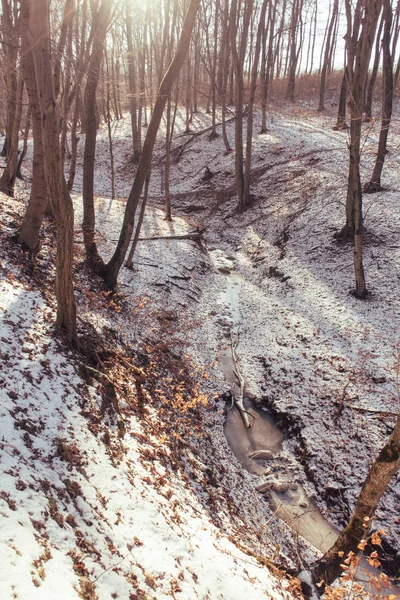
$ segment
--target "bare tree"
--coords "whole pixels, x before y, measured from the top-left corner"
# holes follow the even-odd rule
[[[93,7],[92,19],[93,25],[93,42],[91,54],[88,66],[88,73],[84,96],[84,113],[86,137],[85,141],[83,171],[83,207],[84,211],[82,228],[87,259],[97,268],[102,265],[102,260],[98,252],[95,237],[94,183],[94,172],[97,130],[98,123],[96,116],[96,93],[100,76],[101,63],[103,58],[106,34],[110,19],[112,4],[111,0],[103,0],[97,10]]]
[[[333,32],[336,22],[338,18],[339,8],[339,0],[334,0],[331,16],[328,27],[326,35],[326,39],[324,57],[321,73],[320,87],[319,102],[318,111],[323,111],[324,109],[325,94],[326,82],[326,78],[329,65],[329,61],[331,48],[333,44]]]
[[[382,190],[381,183],[381,176],[385,159],[387,152],[387,142],[392,113],[393,95],[393,66],[391,52],[391,42],[392,12],[390,0],[384,0],[384,10],[383,14],[384,24],[384,33],[382,42],[383,64],[382,109],[382,120],[376,160],[371,179],[364,187],[364,193],[373,193]]]
[[[192,32],[200,2],[200,0],[191,0],[183,23],[180,38],[172,61],[160,85],[152,115],[147,132],[132,188],[127,202],[125,214],[120,236],[114,255],[104,269],[104,279],[111,290],[116,288],[118,275],[126,255],[133,231],[135,217],[144,183],[150,172],[153,150],[157,134],[168,96],[184,62],[188,51]]]
[[[45,171],[46,180],[50,197],[56,220],[57,240],[56,283],[57,313],[56,324],[65,329],[70,339],[74,344],[78,344],[76,325],[76,307],[73,286],[73,242],[74,220],[73,205],[67,189],[62,168],[61,151],[59,135],[59,128],[60,118],[54,84],[54,73],[50,56],[50,36],[49,32],[50,10],[50,1],[46,0],[21,0],[21,4],[26,6],[29,1],[29,29],[25,32],[31,47],[34,64],[41,116]]]

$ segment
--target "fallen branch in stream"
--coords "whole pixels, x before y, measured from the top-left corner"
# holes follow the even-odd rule
[[[238,381],[239,389],[239,393],[235,394],[232,388],[232,394],[233,400],[238,409],[243,422],[246,428],[251,428],[251,425],[249,421],[248,414],[244,407],[244,378],[240,371],[238,364],[239,359],[236,353],[236,349],[238,345],[239,341],[239,326],[236,331],[231,330],[231,348],[232,358],[235,366],[234,367],[233,372],[236,377]]]

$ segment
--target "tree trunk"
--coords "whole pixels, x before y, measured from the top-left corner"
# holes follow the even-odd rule
[[[18,78],[16,101],[16,108],[14,114],[14,120],[9,143],[6,166],[0,178],[0,191],[9,196],[14,198],[14,189],[18,163],[18,153],[19,131],[22,113],[22,105],[23,87],[24,83],[22,75],[21,73]]]
[[[250,203],[250,186],[251,164],[252,143],[253,133],[253,115],[255,95],[257,82],[258,68],[260,53],[262,33],[265,27],[265,19],[266,11],[269,0],[263,0],[260,14],[254,53],[250,85],[250,91],[248,105],[247,127],[246,144],[245,164],[244,173],[244,206],[248,206]]]
[[[21,12],[24,23],[21,44],[21,66],[26,88],[28,94],[32,121],[33,143],[33,169],[31,189],[29,201],[20,229],[18,240],[21,245],[35,254],[39,248],[39,234],[48,202],[47,187],[45,176],[41,116],[37,86],[36,85],[35,70],[31,47],[25,32],[29,22],[29,2],[25,0],[21,6]]]
[[[83,171],[83,221],[82,226],[85,249],[87,258],[97,270],[103,263],[98,252],[95,237],[94,183],[94,173],[97,129],[96,106],[96,95],[100,74],[100,69],[104,51],[106,33],[110,19],[112,4],[110,0],[102,0],[100,7],[93,16],[94,26],[94,34],[92,50],[88,68],[88,73],[84,96],[84,112],[86,136],[85,141]]]
[[[20,155],[16,171],[16,177],[21,180],[25,180],[22,174],[22,165],[26,155],[28,147],[28,142],[29,134],[31,126],[31,112],[30,107],[28,107],[25,119],[25,126],[24,133],[23,148]]]
[[[324,584],[320,589],[322,593],[325,585],[330,585],[342,573],[343,553],[346,557],[350,551],[357,553],[357,547],[361,540],[366,538],[380,500],[391,480],[397,472],[400,466],[400,415],[399,415],[392,433],[389,439],[371,466],[356,503],[354,511],[348,524],[331,548],[317,562],[312,570],[314,579],[317,583],[323,580]]]
[[[128,64],[129,86],[130,109],[133,147],[133,157],[134,163],[138,163],[141,153],[141,142],[139,137],[138,126],[137,95],[137,84],[136,69],[133,46],[132,35],[131,4],[130,0],[126,0],[126,31],[128,51]]]
[[[234,67],[236,78],[236,94],[235,135],[235,168],[236,186],[238,198],[238,212],[243,212],[247,207],[244,190],[243,151],[243,106],[244,84],[243,75],[244,61],[247,43],[247,34],[251,13],[253,9],[253,1],[249,0],[245,5],[244,12],[241,38],[238,52],[237,45],[237,24],[238,16],[237,9],[238,5],[237,0],[233,0],[231,7],[230,25],[231,47]]]
[[[369,80],[367,92],[366,97],[365,110],[365,114],[368,119],[372,119],[372,103],[373,91],[379,67],[380,52],[381,46],[380,41],[384,20],[384,16],[382,15],[378,31],[375,52],[374,62],[372,71],[371,76]]]
[[[49,0],[30,0],[30,17],[28,34],[30,39],[35,70],[42,121],[42,134],[44,150],[45,176],[56,220],[57,240],[56,283],[57,313],[56,324],[66,330],[70,340],[74,345],[78,344],[76,325],[76,308],[73,287],[73,242],[74,222],[73,205],[66,187],[62,166],[59,133],[60,117],[55,97],[54,78],[50,56],[50,39],[49,35],[50,5]]]
[[[381,176],[385,159],[387,152],[387,142],[392,113],[393,95],[393,66],[390,46],[392,18],[392,13],[390,0],[384,0],[384,10],[383,17],[385,21],[384,35],[382,43],[383,59],[383,75],[382,98],[382,121],[376,160],[371,179],[364,187],[364,192],[369,193],[373,193],[382,190],[381,183]]]
[[[173,59],[161,83],[147,132],[131,192],[128,198],[122,229],[115,253],[104,269],[104,279],[111,290],[116,288],[118,275],[126,254],[132,234],[135,215],[145,180],[150,173],[153,148],[168,96],[183,64],[189,48],[190,40],[199,5],[199,0],[191,0],[182,28],[180,39]]]
[[[339,5],[338,0],[334,0],[331,18],[329,24],[327,32],[325,50],[323,63],[321,73],[320,89],[319,100],[319,104],[318,111],[324,111],[325,90],[326,86],[326,79],[327,71],[329,63],[329,59],[332,42],[332,34],[338,15]]]

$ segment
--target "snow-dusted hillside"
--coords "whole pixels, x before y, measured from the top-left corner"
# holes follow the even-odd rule
[[[51,288],[42,285],[51,277],[51,244],[44,243],[33,271],[11,238],[18,225],[22,203],[1,196],[1,407],[2,412],[0,517],[2,525],[0,590],[5,598],[121,598],[234,599],[283,598],[296,594],[294,583],[264,566],[269,562],[300,568],[318,553],[281,523],[257,488],[263,482],[275,483],[282,476],[307,490],[306,510],[312,498],[332,525],[343,526],[372,459],[389,433],[398,407],[396,367],[399,311],[400,221],[398,214],[398,125],[395,120],[384,180],[387,192],[365,197],[365,265],[370,297],[361,303],[353,297],[352,247],[337,245],[332,233],[343,224],[346,183],[347,134],[331,131],[332,117],[298,109],[271,114],[268,134],[255,135],[252,186],[254,205],[242,216],[235,213],[233,154],[225,154],[221,137],[210,142],[205,134],[190,142],[170,172],[174,222],[163,221],[161,184],[163,148],[160,137],[150,188],[150,205],[144,222],[143,237],[180,235],[199,227],[206,227],[202,246],[191,240],[146,240],[139,243],[133,272],[123,268],[120,278],[121,301],[115,308],[82,266],[80,174],[75,185],[77,271],[76,276],[80,331],[83,338],[132,349],[137,368],[150,371],[151,357],[165,352],[175,366],[189,361],[199,374],[201,396],[208,400],[193,417],[198,431],[175,444],[170,440],[180,427],[180,404],[167,413],[163,402],[168,376],[165,365],[157,371],[162,393],[148,379],[142,386],[141,406],[134,374],[116,389],[116,406],[103,397],[107,381],[89,370],[103,371],[102,354],[95,366],[85,355],[69,352],[53,326],[54,308]],[[231,330],[240,325],[238,351],[249,397],[278,416],[285,438],[283,453],[284,464],[268,463],[263,473],[250,474],[235,457],[224,436],[224,402],[219,398],[230,390],[220,360],[231,342]],[[114,124],[118,200],[111,200],[106,131],[100,132],[95,183],[98,240],[101,253],[107,259],[115,246],[134,169],[130,161],[129,119]],[[394,480],[379,512],[379,525],[386,527],[392,558],[398,549],[400,482]],[[368,126],[363,152],[363,180],[370,174],[378,128]],[[208,126],[208,116],[198,114],[193,129]],[[210,179],[203,178],[206,166],[213,172]]]

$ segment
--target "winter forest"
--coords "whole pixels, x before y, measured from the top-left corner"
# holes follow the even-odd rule
[[[327,600],[400,599],[400,113],[400,0],[1,0],[0,30],[0,597],[5,600],[241,600],[323,598]]]

